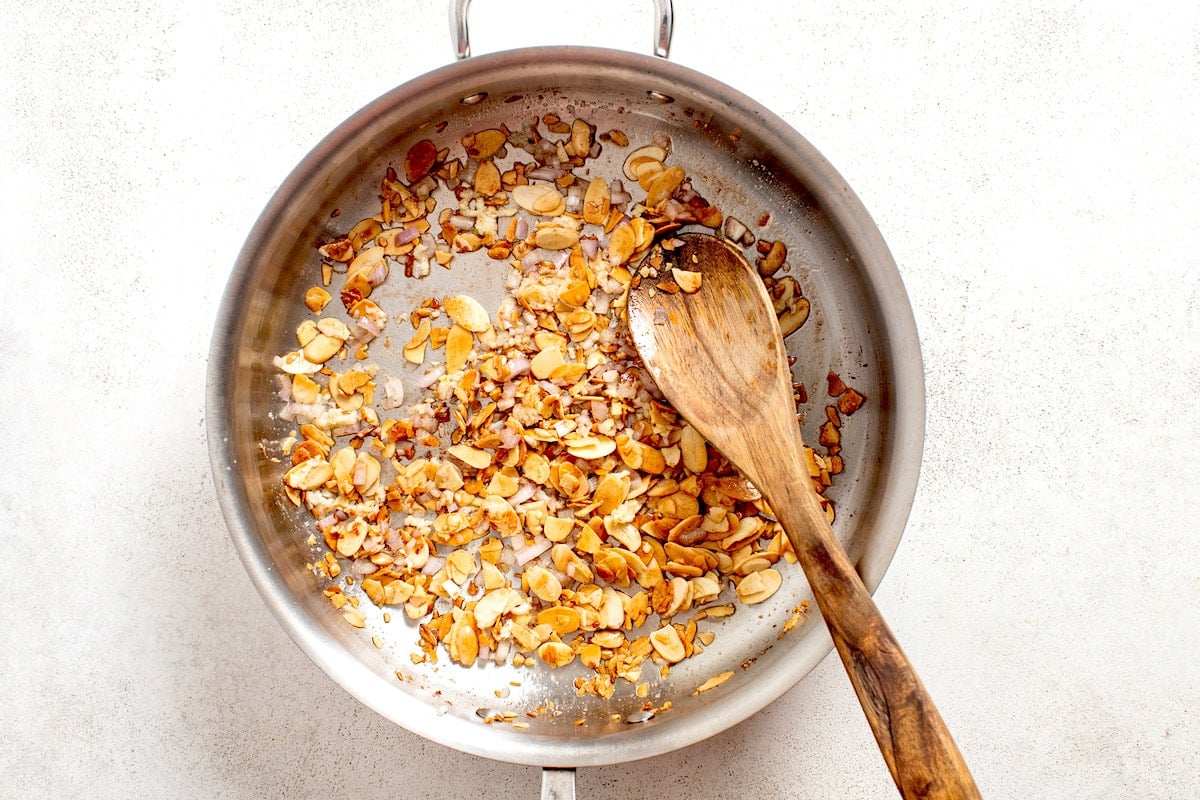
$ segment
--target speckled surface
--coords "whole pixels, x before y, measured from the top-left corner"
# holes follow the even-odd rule
[[[1200,366],[1200,157],[1200,15],[1186,4],[1158,2],[1118,11],[1070,2],[1012,3],[991,12],[963,2],[761,4],[759,15],[702,0],[678,3],[674,59],[737,86],[782,115],[825,153],[866,203],[893,251],[912,297],[928,368],[928,451],[911,523],[877,599],[929,686],[988,798],[1191,797],[1200,783],[1200,523]],[[215,506],[203,426],[206,346],[220,292],[249,225],[288,171],[326,131],[387,88],[450,60],[444,2],[180,3],[10,2],[0,24],[0,259],[7,311],[0,319],[0,358],[7,367],[0,525],[9,552],[0,609],[0,797],[535,797],[538,771],[464,756],[397,728],[356,703],[309,662],[277,627],[241,569]],[[740,726],[682,753],[578,774],[580,798],[729,797],[880,798],[893,791],[838,662],[831,658],[774,706]],[[526,32],[538,4],[480,2],[476,11],[476,52],[550,41],[646,48],[649,14],[640,1],[613,0],[580,32],[575,14]]]

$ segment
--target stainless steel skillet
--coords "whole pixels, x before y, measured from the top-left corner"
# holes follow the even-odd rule
[[[349,627],[321,594],[322,583],[302,566],[318,555],[307,543],[313,520],[283,497],[280,478],[287,466],[276,447],[295,425],[279,418],[273,357],[292,347],[295,326],[307,316],[300,299],[320,270],[315,248],[354,221],[378,212],[378,180],[388,165],[399,165],[411,144],[425,137],[450,146],[468,132],[556,113],[566,120],[578,115],[602,130],[621,129],[637,144],[666,133],[672,140],[672,160],[685,165],[707,197],[731,215],[752,223],[769,211],[770,221],[755,234],[788,242],[791,271],[812,303],[812,317],[787,343],[810,397],[805,434],[812,440],[823,417],[825,374],[834,370],[869,398],[842,431],[846,471],[829,491],[839,510],[835,529],[871,589],[878,585],[900,539],[915,489],[923,439],[925,392],[914,320],[895,264],[870,217],[841,177],[809,143],[771,112],[728,86],[660,57],[588,48],[546,47],[469,58],[419,77],[374,101],[333,131],[293,171],[256,221],[230,278],[214,332],[208,382],[208,436],[216,485],[225,517],[247,571],[280,622],[302,649],[346,690],[389,719],[429,739],[480,756],[533,765],[572,768],[616,763],[658,755],[712,736],[765,707],[809,672],[832,648],[819,617],[779,637],[791,608],[810,596],[799,569],[789,569],[784,588],[755,614],[741,612],[715,625],[714,645],[651,687],[651,700],[671,711],[645,718],[642,699],[622,690],[609,699],[575,696],[573,671],[504,667],[412,666],[416,629],[402,622],[383,623],[368,602],[368,632]],[[463,293],[496,300],[501,290],[494,271],[458,269],[418,281],[391,279],[376,291],[394,315],[428,296]],[[528,728],[482,722],[490,713],[545,708],[549,699],[556,713],[524,718]],[[610,146],[598,161],[597,170],[619,171],[624,152]],[[669,13],[659,12],[656,41],[663,57],[670,43]],[[728,669],[736,676],[711,692],[692,694],[705,679]],[[402,370],[399,348],[372,353],[385,369]],[[459,55],[466,55],[464,2],[456,6]],[[371,645],[370,633],[381,636],[382,650]]]

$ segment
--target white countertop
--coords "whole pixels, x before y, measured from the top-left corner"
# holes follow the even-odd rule
[[[833,161],[873,215],[900,265],[921,333],[929,387],[927,452],[911,523],[876,598],[938,703],[987,798],[1184,798],[1200,787],[1200,409],[1200,112],[1200,11],[1174,1],[1087,9],[1074,2],[1010,3],[993,12],[968,3],[762,3],[760,13],[729,10],[749,5],[679,0],[672,58],[741,89],[784,117]],[[8,300],[0,334],[8,390],[3,417],[8,472],[0,487],[0,529],[10,544],[0,617],[0,795],[7,797],[535,797],[538,771],[462,755],[399,728],[361,706],[308,661],[275,623],[239,564],[215,503],[204,430],[205,363],[212,321],[234,258],[256,215],[291,168],[327,131],[383,91],[451,60],[444,2],[10,3],[0,30],[0,267]],[[832,656],[780,701],[740,726],[688,750],[623,766],[580,770],[580,798],[681,797],[881,798],[895,795],[838,661]],[[649,48],[649,4],[620,0],[558,20],[527,21],[568,7],[480,1],[475,16],[475,52],[554,42]]]

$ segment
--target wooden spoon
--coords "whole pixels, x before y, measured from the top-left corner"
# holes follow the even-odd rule
[[[628,317],[633,339],[645,364],[664,395],[700,434],[725,455],[764,495],[792,543],[891,774],[903,798],[980,798],[974,781],[939,713],[832,531],[820,504],[803,459],[803,444],[793,402],[792,378],[780,328],[762,281],[737,248],[707,234],[691,233],[677,236],[684,244],[673,251],[654,249],[638,268],[663,255],[658,278],[643,278],[629,296]],[[655,284],[671,279],[670,267],[703,274],[701,287],[694,293],[660,291]]]

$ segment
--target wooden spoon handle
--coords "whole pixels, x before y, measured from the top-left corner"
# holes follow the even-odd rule
[[[981,797],[970,772],[932,700],[840,545],[836,541],[813,492],[798,489],[788,492],[788,505],[773,507],[790,538],[830,630],[834,642],[890,772],[903,798],[970,800]]]

